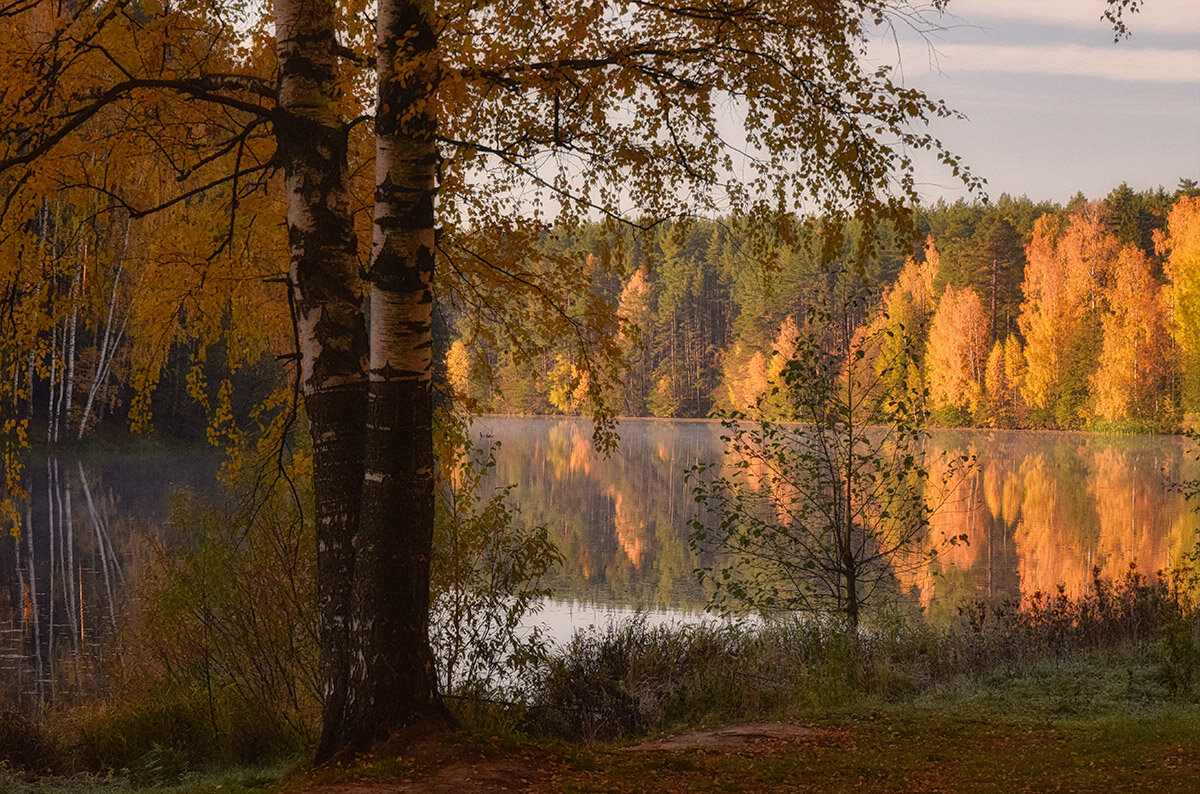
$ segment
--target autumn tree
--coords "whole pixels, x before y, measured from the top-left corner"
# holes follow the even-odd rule
[[[1005,365],[1004,344],[996,341],[989,352],[985,369],[984,392],[987,403],[986,421],[993,427],[1012,427],[1015,422],[1009,411],[1009,396],[1012,390],[1012,386],[1007,377]]]
[[[1097,415],[1109,420],[1161,420],[1170,417],[1162,399],[1169,398],[1168,387],[1173,361],[1163,285],[1153,276],[1151,260],[1138,248],[1128,245],[1121,249],[1113,269],[1108,298],[1109,310],[1103,316],[1103,341],[1097,368],[1091,377]]]
[[[931,410],[946,420],[963,420],[979,413],[981,409],[988,356],[987,340],[990,334],[990,328],[978,295],[970,288],[957,289],[948,285],[939,302],[930,325],[926,364]]]
[[[1020,341],[1015,334],[1010,334],[1004,342],[998,341],[993,345],[987,360],[984,383],[988,409],[988,420],[993,426],[1006,427],[1024,427],[1028,417],[1026,408],[1021,393],[1025,375],[1025,360]]]
[[[793,203],[833,218],[902,216],[916,196],[910,151],[928,150],[973,187],[979,184],[921,125],[951,112],[865,57],[870,38],[895,19],[921,27],[921,10],[887,0],[799,3],[510,2],[486,4],[382,0],[373,9],[325,0],[278,0],[263,11],[232,0],[160,5],[33,0],[4,6],[4,92],[0,99],[0,186],[6,220],[22,228],[49,187],[97,192],[139,218],[206,194],[230,212],[209,247],[196,243],[182,270],[238,240],[240,203],[251,193],[282,194],[287,213],[264,211],[254,227],[286,221],[290,296],[296,316],[299,382],[313,440],[319,599],[325,680],[324,731],[317,758],[370,744],[401,727],[443,718],[427,631],[435,464],[432,453],[432,311],[436,300],[471,307],[469,316],[486,323],[510,305],[541,308],[502,325],[525,364],[542,339],[568,339],[585,371],[602,430],[612,413],[602,400],[619,361],[613,313],[574,260],[529,256],[547,226],[593,215],[644,225],[721,208]],[[57,179],[72,159],[106,152],[176,164],[176,179],[165,198],[139,201],[128,180]],[[26,277],[5,273],[0,295],[25,289]],[[732,106],[737,134],[727,131]]]
[[[728,395],[728,403],[732,410],[775,417],[782,415],[788,411],[780,402],[777,388],[783,384],[783,374],[789,361],[793,358],[804,333],[800,325],[789,315],[780,325],[767,351],[755,350],[747,357],[735,348],[734,355],[727,357],[737,370],[727,366],[724,380]]]
[[[766,615],[800,611],[818,615],[834,613],[857,629],[865,609],[879,603],[899,572],[921,565],[949,538],[928,540],[929,518],[939,495],[926,502],[926,489],[941,495],[945,484],[962,469],[959,461],[931,486],[925,464],[921,403],[904,392],[888,391],[885,367],[862,366],[868,351],[879,347],[844,304],[831,314],[814,313],[797,336],[777,390],[783,421],[747,421],[741,413],[723,418],[724,464],[702,463],[689,470],[688,478],[702,513],[692,521],[692,547],[714,561],[700,569],[701,579],[713,587],[709,605],[727,614],[747,609]],[[831,346],[816,329],[831,329],[839,341]],[[915,348],[908,347],[900,355],[911,356]]]
[[[1036,224],[1027,251],[1022,310],[1018,323],[1025,340],[1026,374],[1023,394],[1030,407],[1040,412],[1043,419],[1065,427],[1076,426],[1084,417],[1090,387],[1089,380],[1101,343],[1101,319],[1108,277],[1119,247],[1116,238],[1102,225],[1096,205],[1085,204],[1065,222],[1053,216],[1044,216]]]
[[[645,398],[649,391],[653,366],[646,339],[654,336],[653,316],[650,310],[651,297],[646,269],[643,265],[633,272],[623,286],[617,306],[618,314],[625,324],[619,335],[626,366],[626,376],[621,389],[626,414],[636,416],[645,412]]]
[[[885,293],[882,304],[882,313],[872,320],[872,324],[880,327],[867,329],[872,335],[877,329],[884,332],[877,335],[881,349],[879,354],[873,361],[880,375],[885,378],[890,393],[908,393],[923,401],[926,389],[924,359],[930,319],[936,307],[934,292],[934,280],[940,269],[940,256],[932,238],[927,238],[922,261],[909,257],[905,262],[894,285]]]
[[[1179,199],[1169,213],[1167,234],[1156,234],[1156,250],[1167,254],[1166,274],[1169,281],[1169,305],[1173,335],[1182,356],[1183,387],[1182,392],[1182,404],[1185,411],[1193,415],[1200,411],[1200,197],[1183,196]]]

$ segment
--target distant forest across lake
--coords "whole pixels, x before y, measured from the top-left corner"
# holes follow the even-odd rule
[[[883,224],[868,230],[860,219],[836,225],[812,217],[769,215],[662,223],[645,229],[615,221],[534,229],[541,254],[491,285],[485,276],[497,263],[481,264],[469,287],[436,289],[434,378],[444,396],[474,413],[705,417],[717,410],[746,409],[766,399],[802,333],[844,335],[843,330],[807,324],[811,309],[851,299],[851,330],[910,346],[916,354],[904,368],[889,372],[893,394],[906,389],[925,396],[934,425],[1175,432],[1200,417],[1200,187],[1183,179],[1176,190],[1136,191],[1123,184],[1096,202],[1079,195],[1065,205],[1001,196],[990,203],[943,202],[913,211],[911,227]],[[288,260],[281,235],[261,229],[265,243],[247,248],[244,256],[185,271],[173,266],[178,240],[160,226],[138,230],[61,203],[46,202],[30,234],[29,262],[20,259],[15,308],[20,334],[6,339],[4,416],[31,441],[54,441],[154,427],[171,435],[225,443],[282,418],[291,404],[295,335],[281,264]]]
[[[833,232],[811,219],[786,223],[744,218],[664,224],[644,233],[604,224],[558,231],[544,241],[549,255],[574,258],[597,291],[618,307],[622,322],[618,341],[629,368],[608,398],[617,413],[633,416],[705,417],[715,410],[747,410],[768,396],[813,308],[853,295],[858,331],[911,344],[916,354],[905,370],[887,373],[897,387],[925,394],[933,423],[948,426],[1158,431],[1176,431],[1200,413],[1200,200],[1195,182],[1182,179],[1178,190],[1136,192],[1123,183],[1102,200],[1090,203],[1081,195],[1064,205],[1003,196],[991,203],[941,202],[914,212],[914,229],[878,228],[866,257],[856,255],[865,230],[855,221]],[[520,414],[588,413],[589,385],[573,339],[541,340],[531,361],[516,346],[496,345],[451,314],[446,374],[453,387],[484,412]]]

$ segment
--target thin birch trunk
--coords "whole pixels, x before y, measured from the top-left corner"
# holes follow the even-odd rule
[[[106,381],[111,363],[122,340],[128,316],[123,319],[116,338],[112,338],[112,323],[118,285],[122,269],[118,267],[111,298],[103,336],[96,367],[78,426],[77,439],[82,439],[87,427],[96,397]]]
[[[378,103],[376,117],[376,202],[371,268],[370,342],[371,347],[366,466],[364,478],[362,524],[355,543],[354,660],[349,745],[364,748],[401,727],[449,719],[440,699],[428,633],[430,564],[434,518],[434,474],[432,440],[432,280],[434,264],[434,211],[438,164],[434,91],[439,77],[433,0],[386,0],[378,6]]]
[[[46,442],[50,444],[53,440],[53,429],[56,415],[55,404],[57,369],[57,323],[51,326],[51,339],[50,350],[51,362],[49,378],[47,405],[47,415]]]
[[[95,371],[77,431],[77,439],[82,439],[85,432],[95,398],[106,379],[110,363],[119,345],[120,337],[111,346],[114,314],[119,293],[119,286],[123,271],[123,267],[128,251],[131,221],[128,216],[126,220],[124,239],[121,255],[117,262],[102,339]],[[122,335],[128,317],[127,315],[121,326]]]
[[[28,376],[28,392],[26,396],[27,404],[27,421],[28,425],[32,430],[32,426],[35,416],[35,401],[34,390],[36,378],[36,358],[34,349],[31,347],[28,356],[28,364],[27,368]]]
[[[62,330],[59,339],[60,348],[59,357],[61,364],[61,371],[56,391],[57,395],[55,401],[55,415],[53,425],[53,442],[58,443],[63,422],[63,416],[69,388],[67,375],[68,365],[67,355],[68,351],[68,341],[70,330],[68,317],[64,317],[62,323]]]
[[[80,243],[80,261],[76,263],[73,273],[69,299],[71,307],[70,323],[65,327],[64,340],[64,357],[66,372],[63,388],[64,395],[61,420],[56,430],[56,442],[60,431],[69,431],[71,410],[73,401],[75,361],[79,306],[79,294],[82,287],[82,279],[87,259],[87,246],[85,242]]]
[[[348,127],[340,112],[337,4],[332,0],[275,0],[280,116],[275,129],[284,164],[292,296],[299,334],[300,376],[313,442],[317,545],[317,585],[323,657],[323,733],[317,753],[318,762],[345,748],[347,687],[350,679],[350,609],[354,573],[353,538],[360,521],[365,426],[367,347],[356,240],[347,186]]]
[[[56,443],[58,439],[58,429],[62,404],[61,391],[61,374],[56,377],[52,374],[50,385],[50,416],[47,440]],[[50,239],[51,255],[51,260],[54,265],[57,280],[57,268],[60,254],[58,244],[58,231],[60,224],[60,203],[56,199],[54,207],[54,218],[53,227]],[[57,368],[58,360],[58,343],[65,346],[66,322],[64,317],[63,328],[63,336],[61,340],[56,337],[52,338],[51,352],[52,358],[52,371]]]
[[[129,318],[128,315],[122,320],[121,326],[110,350],[110,353],[105,363],[100,379],[100,387],[102,390],[107,381],[112,363],[115,357],[116,352],[120,347],[124,337],[126,326]],[[100,421],[103,417],[104,404],[102,402],[96,409],[97,421]]]
[[[69,431],[70,418],[73,399],[74,376],[76,356],[76,343],[78,320],[78,285],[72,288],[73,295],[72,304],[72,311],[66,347],[66,376],[64,384],[65,398],[61,426],[62,430]]]

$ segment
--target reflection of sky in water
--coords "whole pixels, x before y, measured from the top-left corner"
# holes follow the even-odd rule
[[[610,606],[550,599],[542,603],[540,611],[523,622],[526,627],[537,625],[541,627],[547,639],[560,649],[566,645],[577,630],[593,627],[602,630],[616,622],[637,618],[643,621],[648,628],[669,627],[683,624],[718,623],[723,622],[721,618],[691,609],[661,609],[639,610],[630,607]]]

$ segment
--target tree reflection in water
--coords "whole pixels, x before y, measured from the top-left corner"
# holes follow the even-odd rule
[[[1183,456],[1183,440],[1172,437],[1111,437],[1074,433],[938,430],[930,438],[931,452],[975,455],[978,465],[934,515],[934,534],[966,535],[970,543],[952,547],[927,569],[905,577],[901,588],[934,613],[946,613],[963,597],[1025,598],[1038,591],[1080,593],[1091,583],[1093,566],[1108,578],[1118,576],[1134,564],[1147,574],[1168,566],[1195,542],[1194,522],[1180,496],[1167,489],[1167,481],[1197,476]],[[591,426],[585,419],[487,417],[477,427],[502,443],[493,483],[514,483],[524,520],[551,526],[568,563],[553,582],[562,599],[624,607],[697,610],[706,603],[692,573],[698,562],[687,545],[687,522],[696,512],[690,491],[682,484],[682,471],[698,461],[720,461],[719,426],[703,421],[627,420],[622,423],[620,449],[607,459],[590,451]]]
[[[28,499],[21,507],[22,526],[17,534],[0,534],[0,699],[29,705],[49,703],[100,687],[106,653],[115,652],[108,640],[118,624],[124,600],[134,595],[131,585],[145,568],[151,539],[171,540],[169,528],[164,526],[170,493],[179,484],[213,493],[218,459],[211,453],[166,450],[146,455],[116,455],[92,462],[54,454],[26,465]]]
[[[1028,597],[1037,591],[1079,593],[1090,585],[1093,566],[1116,578],[1134,563],[1147,574],[1168,566],[1194,545],[1200,520],[1166,482],[1200,478],[1197,461],[1184,459],[1184,440],[1170,437],[1115,437],[1010,431],[935,431],[930,441],[933,451],[975,455],[978,465],[935,517],[935,533],[969,536],[969,544],[950,548],[937,562],[900,582],[902,589],[936,618],[950,613],[962,597]],[[682,473],[696,462],[720,460],[719,425],[702,421],[625,420],[618,451],[606,458],[592,448],[590,422],[575,419],[487,417],[476,424],[483,441],[501,441],[492,485],[514,484],[522,520],[549,526],[567,562],[551,581],[560,601],[547,610],[562,634],[613,610],[658,610],[663,617],[702,610],[706,600],[693,575],[699,561],[688,546],[688,523],[697,510]],[[170,541],[172,529],[165,525],[171,489],[179,484],[214,497],[218,455],[178,450],[82,461],[58,455],[29,463],[30,502],[22,506],[24,529],[19,537],[0,536],[0,697],[45,703],[95,684],[113,628],[147,558],[147,537]],[[602,607],[570,608],[571,602]]]

